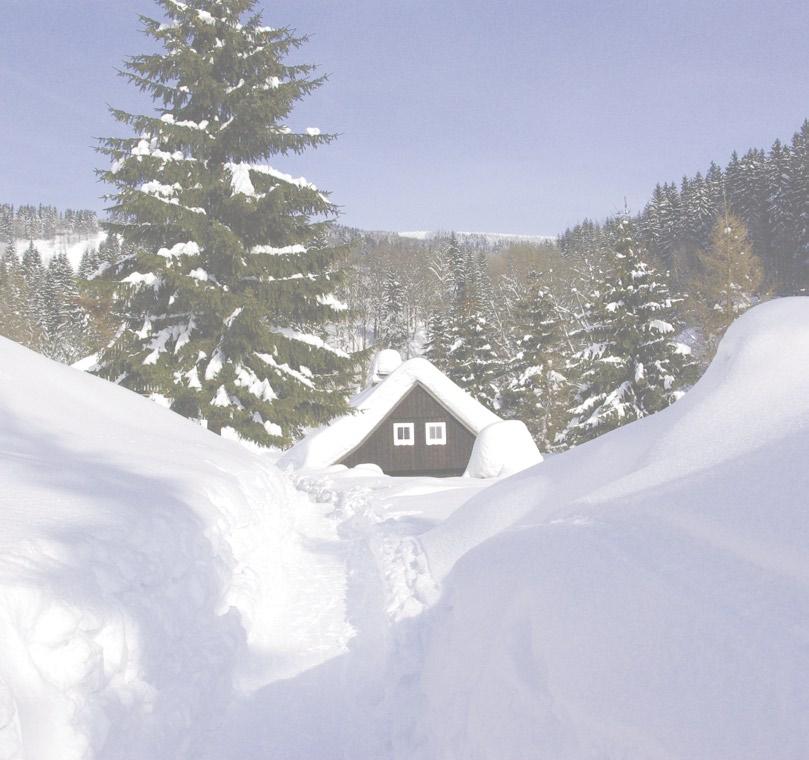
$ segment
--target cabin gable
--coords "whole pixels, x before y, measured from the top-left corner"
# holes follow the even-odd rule
[[[418,382],[359,445],[337,463],[351,467],[365,463],[377,464],[388,475],[411,475],[454,476],[463,474],[470,459],[476,436],[422,385]]]

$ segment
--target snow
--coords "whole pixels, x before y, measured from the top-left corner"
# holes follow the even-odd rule
[[[754,308],[730,328],[709,371],[681,402],[505,480],[388,478],[367,467],[280,472],[273,455],[257,455],[127,391],[0,340],[0,744],[3,760],[176,760],[343,759],[588,760],[602,758],[689,760],[799,760],[808,745],[809,514],[805,504],[809,487],[809,299],[785,299]],[[361,398],[368,402],[400,374],[420,374],[408,362]]]
[[[164,200],[172,200],[176,194],[182,190],[182,186],[178,183],[171,185],[167,185],[155,180],[140,185],[139,191],[143,193]]]
[[[283,373],[294,378],[299,382],[309,388],[314,388],[314,384],[310,376],[307,376],[304,371],[304,367],[299,371],[292,368],[286,363],[279,364],[272,355],[259,352],[256,352],[256,356],[264,362],[272,367],[279,372]]]
[[[48,360],[0,338],[0,729],[3,760],[169,759],[205,757],[210,730],[222,725],[229,708],[258,686],[283,681],[344,653],[353,630],[346,620],[343,559],[338,555],[312,549],[338,540],[323,507],[312,507],[273,466],[270,458],[251,453],[122,388]]]
[[[340,418],[329,425],[313,432],[289,450],[280,460],[280,464],[301,468],[327,467],[337,462],[353,449],[380,424],[399,401],[418,384],[423,387],[451,412],[472,432],[476,435],[489,425],[500,421],[498,417],[461,389],[426,359],[414,358],[402,364],[381,383],[365,390],[350,402],[355,413]]]
[[[242,387],[248,390],[251,394],[264,401],[270,402],[277,398],[277,394],[273,390],[267,379],[259,379],[257,375],[249,368],[239,365],[235,371],[236,377],[234,382],[238,387]]]
[[[220,350],[216,350],[206,368],[204,378],[209,381],[217,377],[224,365],[224,357]]]
[[[662,320],[658,320],[654,319],[656,320],[651,320],[648,324],[650,330],[662,334],[668,334],[674,332],[674,327],[669,323]]]
[[[132,156],[143,158],[144,157],[152,157],[157,158],[164,162],[181,161],[188,161],[192,162],[196,160],[188,156],[188,159],[182,151],[177,151],[170,153],[159,148],[159,140],[155,137],[149,138],[143,137],[138,143],[130,152]],[[114,163],[111,170],[113,174],[117,173],[123,166],[124,160],[119,160]]]
[[[391,374],[402,365],[403,361],[399,352],[394,349],[383,349],[376,354],[369,370],[368,377],[368,385],[375,385]]]
[[[170,124],[175,127],[186,127],[189,129],[197,129],[203,133],[208,128],[208,121],[202,121],[199,122],[186,120],[184,121],[178,121],[175,119],[173,114],[165,113],[159,119],[165,124]]]
[[[178,243],[170,248],[162,248],[159,250],[157,255],[169,259],[179,258],[183,256],[196,256],[200,254],[200,248],[198,244],[192,241],[184,243]]]
[[[231,175],[232,190],[234,194],[242,194],[247,197],[260,198],[265,197],[266,194],[257,193],[249,173],[253,172],[266,175],[283,182],[301,188],[311,189],[315,192],[318,188],[302,177],[294,177],[278,170],[268,165],[240,163],[227,163],[226,167]]]
[[[299,254],[304,254],[308,252],[307,246],[300,244],[287,245],[289,246],[276,247],[268,245],[259,245],[253,246],[250,250],[250,254],[288,255]]]
[[[517,420],[508,420],[495,423],[483,429],[476,439],[465,476],[477,478],[496,478],[509,476],[542,462],[543,458],[524,423]]]
[[[348,354],[340,349],[335,348],[318,336],[289,328],[283,327],[276,327],[274,331],[284,336],[290,340],[301,342],[311,346],[329,351],[340,357],[346,358]],[[285,278],[277,278],[278,280],[296,279],[296,276]],[[274,281],[276,278],[268,278]]]
[[[349,308],[347,304],[337,298],[333,293],[317,296],[317,302],[322,305],[327,306],[337,312],[347,311]]]
[[[139,285],[143,284],[148,285],[153,285],[158,281],[158,277],[153,272],[143,273],[134,272],[121,280],[121,282],[135,285]]]
[[[809,744],[806,621],[809,617],[809,570],[805,550],[809,536],[806,502],[809,474],[804,461],[809,442],[809,300],[787,299],[755,308],[730,328],[707,375],[674,407],[548,461],[482,493],[421,539],[431,574],[444,593],[419,635],[423,650],[411,668],[414,681],[401,701],[417,700],[409,721],[418,729],[418,748],[403,755],[409,758],[460,757],[553,759],[594,757],[751,759],[761,757],[798,758]]]
[[[256,192],[250,176],[250,165],[246,164],[228,164],[226,168],[228,169],[231,175],[231,184],[233,194],[241,194],[250,197],[259,197]]]

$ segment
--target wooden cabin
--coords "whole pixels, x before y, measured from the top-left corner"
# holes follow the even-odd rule
[[[297,444],[283,456],[280,463],[305,468],[321,468],[336,464],[351,467],[363,464],[377,464],[385,474],[395,476],[426,476],[443,477],[464,475],[476,440],[483,429],[501,419],[463,390],[427,360],[419,358],[402,363],[397,353],[389,350],[379,353],[369,376],[370,386],[351,401],[352,413],[313,433]]]

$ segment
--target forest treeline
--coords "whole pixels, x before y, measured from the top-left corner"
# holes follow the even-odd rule
[[[585,221],[549,242],[498,241],[449,234],[424,240],[333,226],[329,244],[344,248],[346,274],[336,294],[345,305],[344,318],[322,327],[323,336],[349,354],[392,346],[407,356],[424,354],[480,400],[504,416],[523,419],[544,451],[559,451],[665,407],[685,391],[707,365],[726,326],[749,306],[768,297],[806,293],[809,285],[809,122],[786,144],[776,141],[768,151],[753,149],[677,183],[659,184],[641,213],[627,213],[602,222]],[[46,206],[0,206],[0,224],[5,247],[0,273],[2,333],[64,362],[101,349],[115,331],[121,303],[110,274],[127,254],[113,236],[98,250],[88,250],[77,273],[60,257],[38,263],[35,249],[13,250],[13,238],[35,238],[42,230],[92,229],[96,221],[83,213],[59,212]]]
[[[72,235],[87,236],[99,232],[99,225],[96,212],[84,209],[75,210],[69,209],[62,211],[51,205],[22,205],[15,207],[11,204],[0,203],[0,241],[6,243],[10,240],[49,240],[61,235]]]

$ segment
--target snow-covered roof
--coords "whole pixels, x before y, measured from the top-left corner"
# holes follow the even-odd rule
[[[499,422],[500,418],[463,390],[426,359],[414,358],[405,362],[377,385],[366,389],[349,402],[356,413],[339,418],[329,425],[313,432],[287,451],[279,461],[280,465],[290,465],[297,468],[316,468],[329,466],[338,462],[363,442],[414,387],[420,385],[475,435],[491,424]]]

